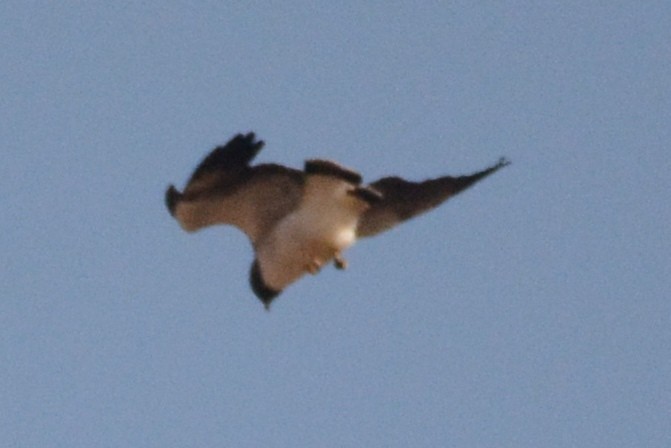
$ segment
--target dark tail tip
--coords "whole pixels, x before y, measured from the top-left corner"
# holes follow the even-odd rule
[[[165,196],[165,203],[170,213],[174,217],[175,215],[175,210],[177,205],[181,198],[181,193],[173,186],[175,185],[170,185],[166,191]]]

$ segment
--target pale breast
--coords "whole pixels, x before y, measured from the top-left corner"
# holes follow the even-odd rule
[[[342,182],[333,182],[329,177],[313,176],[317,181],[308,186],[304,199],[298,208],[278,223],[267,239],[257,249],[257,256],[265,282],[272,288],[280,290],[306,273],[316,264],[322,266],[331,261],[337,253],[344,251],[355,242],[357,222],[362,210],[359,204],[355,203],[347,191],[350,186]]]

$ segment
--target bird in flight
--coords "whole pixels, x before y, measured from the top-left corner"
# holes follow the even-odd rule
[[[342,253],[358,239],[376,235],[435,207],[510,163],[502,157],[496,164],[476,173],[456,177],[444,176],[419,182],[408,181],[396,176],[386,177],[365,185],[360,174],[332,161],[316,159],[306,160],[303,171],[275,164],[250,164],[265,144],[250,133],[236,135],[224,145],[216,147],[197,167],[181,193],[171,184],[165,193],[165,202],[170,213],[188,233],[213,225],[224,224],[236,226],[246,234],[251,241],[256,256],[249,271],[251,288],[267,309],[275,298],[287,287],[307,273],[316,274],[330,262],[339,270],[348,267]]]

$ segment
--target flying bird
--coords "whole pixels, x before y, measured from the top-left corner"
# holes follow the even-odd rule
[[[366,185],[359,173],[332,161],[316,159],[306,160],[303,171],[275,164],[250,164],[265,144],[250,133],[236,135],[224,145],[217,147],[197,166],[182,193],[170,184],[165,195],[165,202],[170,213],[188,233],[213,225],[224,224],[236,226],[252,241],[255,257],[249,273],[252,290],[268,310],[272,301],[287,287],[307,273],[316,274],[330,262],[339,270],[348,267],[342,253],[361,238],[374,236],[435,207],[482,179],[510,163],[502,157],[495,165],[475,173],[456,177],[444,176],[419,182],[408,181],[396,176],[385,177]]]

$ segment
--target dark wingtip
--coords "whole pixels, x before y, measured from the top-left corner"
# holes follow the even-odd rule
[[[508,159],[505,157],[501,157],[495,167],[497,169],[510,165],[512,162]]]
[[[175,210],[177,205],[181,198],[181,193],[173,186],[175,185],[170,185],[166,191],[165,196],[165,203],[168,210],[173,217],[175,216]]]
[[[252,290],[259,299],[264,304],[264,308],[268,311],[272,302],[281,292],[273,289],[266,285],[262,277],[259,265],[257,260],[254,260],[250,272],[250,283]]]
[[[265,146],[265,141],[261,140],[255,142],[256,135],[254,132],[250,132],[245,135],[239,134],[236,136],[244,140],[246,145],[247,145],[252,149],[254,156]]]
[[[190,182],[197,179],[207,173],[218,170],[235,169],[246,166],[253,160],[264,146],[265,142],[261,140],[255,142],[256,136],[254,132],[250,132],[246,134],[238,133],[225,144],[217,147],[209,153],[198,166],[192,175]]]
[[[357,172],[342,166],[334,162],[326,160],[306,160],[304,170],[306,174],[318,174],[336,177],[355,185],[359,185],[362,181],[362,176]]]
[[[498,162],[494,165],[481,171],[468,175],[460,176],[453,179],[451,181],[454,185],[454,194],[458,193],[468,188],[474,184],[497,171],[502,168],[511,164],[509,160],[504,157],[501,157]]]

